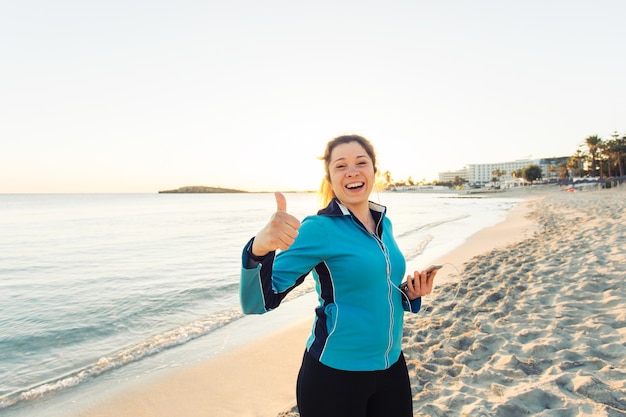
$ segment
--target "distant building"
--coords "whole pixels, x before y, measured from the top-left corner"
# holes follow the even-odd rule
[[[462,169],[457,171],[453,171],[441,172],[438,175],[438,181],[441,183],[454,183],[455,179],[459,178],[467,182],[468,180],[468,170],[466,166]]]
[[[477,186],[483,186],[491,182],[494,177],[493,171],[499,170],[505,174],[498,177],[500,182],[505,182],[513,179],[512,173],[518,170],[523,169],[533,164],[539,165],[539,160],[523,159],[514,161],[497,163],[475,164],[468,164],[468,181],[470,185]]]
[[[567,164],[569,157],[553,157],[551,158],[544,158],[539,161],[539,165],[542,169],[542,178],[545,180],[559,180],[559,173],[558,166],[562,164]]]
[[[512,175],[515,171],[522,170],[530,165],[537,165],[541,167],[542,171],[542,178],[545,180],[558,179],[558,165],[567,162],[568,157],[552,157],[554,158],[534,159],[523,159],[507,162],[476,164],[470,164],[458,171],[439,172],[439,182],[453,182],[456,177],[466,180],[470,186],[484,186],[490,183],[495,176],[493,172],[498,170],[504,174],[498,177],[498,181],[503,184],[515,184],[519,183]]]

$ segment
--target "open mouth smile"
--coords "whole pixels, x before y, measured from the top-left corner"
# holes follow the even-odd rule
[[[358,182],[354,183],[346,184],[345,188],[349,189],[350,190],[355,190],[363,188],[365,184],[362,182]]]

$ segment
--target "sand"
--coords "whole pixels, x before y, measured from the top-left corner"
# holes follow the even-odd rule
[[[440,287],[424,315],[407,316],[404,347],[413,384],[415,416],[626,416],[626,195],[625,191],[605,190],[601,191],[550,195],[530,203],[532,216],[540,226],[535,235],[519,242],[475,257],[466,264],[458,280]]]
[[[626,416],[626,408],[626,190],[620,189],[569,193],[556,189],[527,195],[529,200],[512,211],[505,222],[475,234],[461,247],[436,261],[446,265],[439,273],[434,293],[424,299],[423,310],[415,316],[407,313],[403,344],[413,388],[414,416]],[[310,323],[308,319],[269,337],[219,355],[201,363],[160,373],[140,386],[133,386],[86,406],[76,415],[81,417],[126,416],[174,417],[217,416],[296,417],[295,381]]]

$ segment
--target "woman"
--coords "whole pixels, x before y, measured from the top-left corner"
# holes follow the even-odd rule
[[[323,157],[326,175],[322,187],[325,208],[300,222],[286,212],[286,200],[282,194],[276,193],[277,210],[270,220],[244,248],[240,291],[241,303],[245,314],[261,314],[277,307],[285,296],[312,272],[319,298],[311,334],[307,342],[296,388],[298,407],[301,417],[334,417],[412,416],[412,397],[407,368],[401,350],[404,311],[419,312],[422,296],[431,293],[435,273],[415,272],[407,277],[407,288],[404,294],[399,288],[406,269],[405,260],[394,239],[390,220],[385,216],[386,208],[368,200],[375,184],[376,156],[371,143],[361,136],[350,135],[336,137],[328,143]]]

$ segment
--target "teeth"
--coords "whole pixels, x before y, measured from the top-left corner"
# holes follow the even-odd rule
[[[345,186],[350,189],[358,188],[364,185],[363,183],[352,183],[354,184],[349,184]]]

